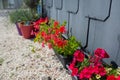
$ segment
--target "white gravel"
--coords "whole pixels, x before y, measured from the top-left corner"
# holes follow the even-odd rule
[[[46,45],[44,49],[43,47],[42,49],[41,44],[35,43],[34,44],[33,40],[27,39],[25,39],[21,36],[19,36],[15,25],[10,23],[8,17],[2,16],[0,16],[0,58],[4,59],[3,63],[0,66],[0,80],[72,80],[71,77],[66,71],[63,67],[62,65],[56,56],[52,49],[48,49],[48,48]],[[35,46],[35,53],[34,53],[30,50],[34,48]]]

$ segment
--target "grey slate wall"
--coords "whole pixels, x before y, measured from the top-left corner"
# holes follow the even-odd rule
[[[77,40],[81,41],[82,45],[85,46],[86,42],[87,32],[88,26],[88,22],[89,18],[88,17],[92,18],[96,18],[104,21],[102,21],[91,19],[90,20],[89,32],[88,45],[86,49],[90,51],[92,54],[93,50],[94,50],[99,47],[103,48],[109,53],[110,57],[110,59],[108,59],[104,60],[108,62],[108,63],[112,60],[116,62],[120,67],[120,8],[120,0],[46,0],[46,5],[47,13],[50,18],[55,19],[61,22],[62,23],[65,19],[67,22],[67,30],[72,30],[72,33],[69,33],[75,36],[76,36]],[[108,16],[109,14],[109,18]]]
[[[0,0],[0,9],[3,9],[3,5],[2,2],[3,4],[2,0]]]
[[[15,8],[20,8],[22,6],[23,2],[23,0],[14,0],[15,2]]]
[[[11,5],[10,1],[12,0],[0,0],[0,9],[17,9],[21,7],[23,3],[23,0],[13,0]],[[12,8],[11,6],[12,4]]]

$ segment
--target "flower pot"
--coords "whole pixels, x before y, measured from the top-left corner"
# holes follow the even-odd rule
[[[22,36],[22,33],[19,26],[17,22],[15,23],[18,33],[18,34]]]
[[[34,35],[31,35],[31,33],[33,29],[33,25],[27,25],[29,26],[23,25],[21,23],[20,27],[22,34],[24,38],[29,39],[34,37]]]
[[[71,56],[64,56],[58,53],[54,50],[55,53],[58,58],[62,64],[65,69],[67,69],[66,66],[68,64],[71,62],[73,57]]]

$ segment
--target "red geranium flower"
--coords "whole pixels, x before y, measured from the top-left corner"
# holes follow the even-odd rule
[[[78,74],[78,68],[74,68],[76,67],[72,68],[72,74],[70,75],[75,76]]]
[[[38,23],[34,22],[33,24],[35,29],[38,30],[39,30],[40,27]]]
[[[60,30],[61,33],[65,33],[66,32],[65,27],[66,26],[62,26],[61,25]]]
[[[102,65],[101,58],[97,56],[91,56],[89,61],[91,61],[89,62],[95,65],[93,66],[98,66]]]
[[[45,37],[47,35],[46,32],[42,31],[41,34],[42,37]]]
[[[55,31],[55,35],[58,35],[60,31],[58,30],[60,29],[56,29]]]
[[[117,80],[120,80],[120,74],[117,78]]]
[[[55,38],[54,39],[54,44],[59,47],[64,47],[67,43],[67,41],[63,39],[57,37]]]
[[[107,80],[117,80],[114,75],[109,75],[108,77],[107,75]]]
[[[44,38],[44,39],[46,42],[51,39],[51,35],[46,35]]]
[[[73,63],[72,62],[69,66],[69,68],[72,72],[72,74],[70,75],[74,76],[78,74],[78,68],[75,68],[75,64]]]
[[[74,57],[72,63],[74,63],[75,65],[76,61],[76,57],[75,59]]]
[[[45,18],[40,18],[38,21],[39,24],[43,24],[48,22],[48,18],[47,17]]]
[[[75,57],[77,61],[82,62],[83,62],[84,58],[84,53],[82,51],[78,50],[76,50],[74,54],[74,58]]]
[[[100,74],[98,75],[105,76],[106,75],[106,71],[104,67],[100,66],[94,66],[94,70],[95,74]]]
[[[69,66],[70,69],[72,70],[75,66],[74,62],[73,64],[72,62]]]
[[[47,23],[48,22],[48,18],[47,17],[45,18],[41,18],[38,20],[34,22],[33,23],[35,29],[39,30],[40,27],[39,26],[40,24]]]
[[[54,27],[57,27],[59,24],[59,22],[57,21],[54,22]]]
[[[91,78],[91,77],[94,72],[94,70],[92,66],[88,66],[90,67],[86,67],[83,69],[82,70],[79,75],[79,78],[82,79],[87,79]]]
[[[101,48],[97,48],[94,52],[95,56],[103,58],[109,58],[109,56],[105,50]]]

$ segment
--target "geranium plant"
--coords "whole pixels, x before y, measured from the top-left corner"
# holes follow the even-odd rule
[[[54,48],[56,52],[64,56],[66,56],[73,55],[74,51],[80,46],[81,46],[79,42],[74,38],[76,37],[73,37],[73,36],[68,39],[67,40],[62,37],[62,34],[66,33],[66,29],[65,28],[66,22],[63,22],[61,25],[58,21],[52,20],[45,20],[47,19],[43,20],[44,19],[40,20],[42,19],[39,20],[34,23],[35,29],[39,30],[36,34],[35,43],[36,41],[38,42],[42,42],[42,46],[44,47],[44,44],[47,44],[49,48]]]
[[[60,25],[57,21],[51,20],[48,21],[47,19],[42,19],[38,20],[38,21],[34,23],[35,27],[34,25],[35,29],[39,30],[38,29],[40,30],[36,33],[34,34],[36,34],[35,43],[37,41],[38,42],[42,42],[42,43],[43,48],[45,43],[46,44],[50,47],[48,48],[52,48],[52,46],[56,46],[54,45],[61,46],[62,48],[63,44],[65,44],[66,41],[62,39],[62,36],[61,35],[66,32],[64,24],[65,26],[65,23],[64,23]],[[60,43],[58,43],[59,40]]]
[[[65,41],[67,41],[65,45],[63,47],[55,46],[54,47],[55,50],[59,53],[64,56],[73,56],[74,51],[78,49],[78,47],[82,46],[79,44],[81,43],[77,41],[74,36],[72,36],[67,40]]]
[[[73,60],[69,66],[69,68],[72,72],[71,73],[72,76],[76,76],[80,79],[78,80],[120,80],[120,68],[116,68],[110,65],[108,65],[102,62],[104,61],[101,61],[105,58],[109,58],[109,56],[105,50],[101,48],[97,48],[94,52],[94,55],[85,57],[85,55],[83,51],[79,50],[77,50],[75,51]]]

